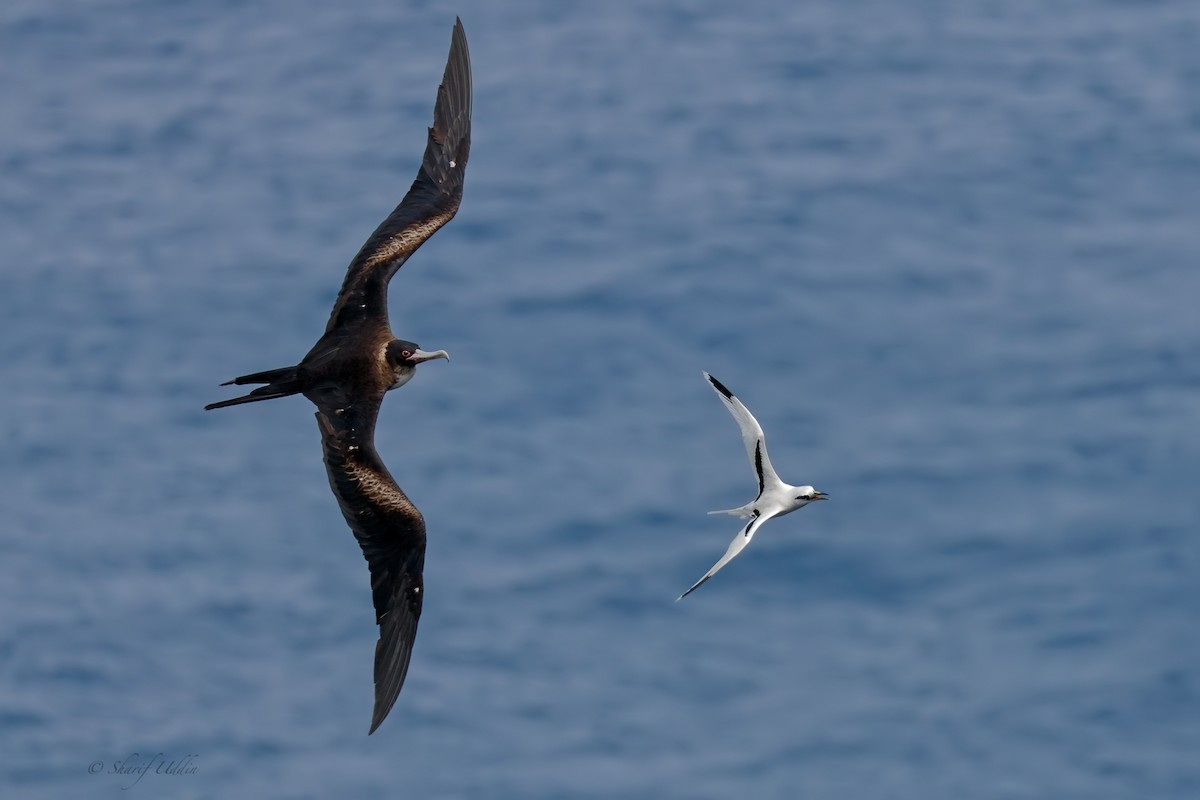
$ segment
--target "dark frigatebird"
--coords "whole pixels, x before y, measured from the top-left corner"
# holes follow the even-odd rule
[[[380,631],[374,663],[375,701],[370,733],[375,731],[391,709],[405,680],[423,600],[423,569],[426,539],[423,517],[390,475],[374,447],[375,422],[385,393],[410,381],[419,363],[449,356],[445,351],[426,352],[392,334],[388,320],[387,292],[390,279],[420,245],[454,216],[460,204],[470,144],[472,90],[469,54],[461,21],[456,19],[447,64],[438,93],[424,156],[417,177],[401,202],[371,235],[350,264],[323,336],[298,365],[241,376],[222,385],[265,384],[246,395],[210,404],[206,410],[303,393],[316,407],[329,483],[369,565],[375,610]]]

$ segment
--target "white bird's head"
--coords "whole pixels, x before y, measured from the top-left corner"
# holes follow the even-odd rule
[[[828,499],[828,494],[817,490],[811,486],[803,486],[798,488],[796,499],[798,501],[811,502]]]

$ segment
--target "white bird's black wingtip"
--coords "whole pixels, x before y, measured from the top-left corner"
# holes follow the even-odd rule
[[[722,395],[726,398],[732,400],[734,396],[730,390],[716,378],[707,372],[703,372],[703,374],[710,384]]]
[[[710,579],[713,575],[706,575],[678,597],[674,602],[678,602],[685,598]]]

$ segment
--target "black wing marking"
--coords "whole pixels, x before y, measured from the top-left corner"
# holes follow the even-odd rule
[[[758,497],[761,497],[765,487],[762,456],[762,441],[760,440],[756,443],[754,465],[758,480],[759,490]]]
[[[406,677],[423,602],[423,571],[426,541],[423,517],[399,487],[378,456],[370,437],[364,437],[348,416],[322,411],[316,413],[330,486],[369,566],[373,598],[380,633],[374,662],[375,703],[369,734],[377,729],[394,705]]]
[[[784,485],[773,468],[767,451],[764,432],[758,422],[740,400],[734,395],[718,380],[704,371],[705,377],[735,420],[739,428],[748,458],[755,471],[760,487],[760,497],[766,484],[770,483],[773,487],[780,487]]]
[[[456,19],[447,63],[434,110],[434,124],[429,130],[423,161],[416,178],[402,201],[371,235],[352,261],[327,325],[326,332],[365,316],[387,319],[387,285],[393,275],[428,238],[455,215],[461,202],[466,165],[469,158],[472,103],[471,67],[465,34],[460,20]]]

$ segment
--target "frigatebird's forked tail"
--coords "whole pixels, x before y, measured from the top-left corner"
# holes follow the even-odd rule
[[[209,410],[292,395],[301,392],[304,388],[298,377],[299,366],[291,366],[237,377],[220,385],[266,384],[243,396],[206,405],[204,410]]]

